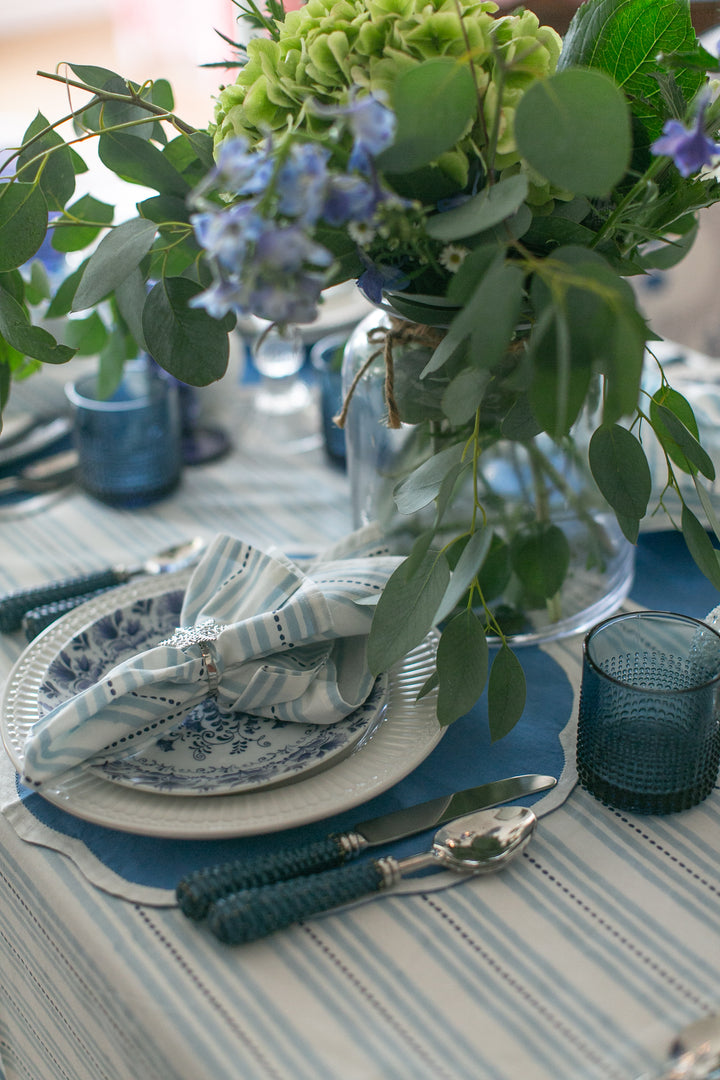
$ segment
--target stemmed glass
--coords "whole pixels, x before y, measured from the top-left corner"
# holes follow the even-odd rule
[[[306,358],[305,347],[299,326],[290,324],[285,327],[270,325],[260,329],[253,345],[253,360],[260,377],[260,382],[255,393],[253,403],[256,423],[263,428],[264,439],[285,452],[306,452],[322,444],[318,406],[310,387],[300,376]]]

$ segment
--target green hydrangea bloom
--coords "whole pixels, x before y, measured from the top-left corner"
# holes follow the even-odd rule
[[[469,172],[469,157],[488,151],[488,141],[495,150],[495,168],[506,169],[518,161],[514,138],[514,113],[521,95],[534,80],[554,73],[562,43],[555,30],[541,25],[532,11],[496,18],[497,4],[492,0],[460,0],[462,28],[459,24],[456,0],[309,0],[301,9],[290,12],[278,27],[278,41],[258,37],[248,43],[248,61],[238,75],[235,84],[220,91],[216,109],[216,143],[232,135],[243,134],[254,144],[271,132],[285,128],[290,117],[310,134],[319,135],[331,122],[313,113],[310,103],[345,104],[352,89],[358,87],[391,98],[393,85],[401,73],[426,60],[437,57],[472,58],[476,85],[483,100],[482,115],[456,148],[436,164],[453,183],[462,185]],[[503,77],[498,76],[498,57],[502,58]]]

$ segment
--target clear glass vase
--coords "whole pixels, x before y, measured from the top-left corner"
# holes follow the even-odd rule
[[[634,569],[634,548],[624,536],[614,515],[594,484],[588,464],[588,443],[594,429],[594,402],[589,398],[569,437],[558,443],[545,434],[521,441],[489,437],[480,456],[474,488],[470,479],[457,487],[433,547],[467,531],[474,507],[494,537],[481,574],[485,597],[512,645],[536,643],[582,632],[616,610],[629,593]],[[343,363],[343,391],[348,406],[345,424],[347,465],[355,527],[379,520],[396,553],[407,554],[415,538],[433,524],[435,504],[411,515],[399,514],[393,495],[394,489],[414,468],[452,440],[454,432],[429,422],[405,423],[395,430],[387,426],[386,365],[374,331],[391,326],[388,314],[371,312],[356,328],[347,343]],[[560,546],[567,555],[567,566],[553,595],[533,587],[533,563],[539,544]],[[406,364],[417,373],[432,353],[428,346],[414,344],[393,349],[396,385]],[[373,353],[379,354],[365,367]]]

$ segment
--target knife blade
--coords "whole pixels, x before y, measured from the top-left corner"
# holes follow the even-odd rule
[[[176,894],[179,907],[188,918],[201,921],[214,901],[232,893],[326,870],[344,863],[366,849],[417,834],[474,811],[489,808],[553,788],[558,781],[552,775],[524,774],[493,781],[356,824],[349,831],[329,834],[325,839],[247,860],[237,860],[204,868],[186,875],[178,884]]]
[[[57,600],[78,597],[78,603],[87,598],[87,594],[122,584],[134,577],[142,574],[155,575],[181,569],[195,563],[206,546],[203,540],[196,538],[164,550],[136,566],[117,566],[59,581],[12,593],[0,599],[0,632],[7,633],[20,629],[24,615],[43,605],[51,604]]]

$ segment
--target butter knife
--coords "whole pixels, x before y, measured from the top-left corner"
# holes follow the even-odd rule
[[[132,578],[141,574],[154,575],[181,569],[196,562],[205,547],[205,542],[196,538],[190,541],[169,548],[136,566],[118,566],[11,593],[0,599],[0,632],[7,633],[20,629],[25,615],[44,605],[50,605],[56,601],[77,598],[78,604],[87,599],[88,595],[126,582]]]
[[[414,835],[475,811],[489,808],[553,788],[557,782],[556,777],[536,774],[525,774],[494,781],[438,798],[357,824],[347,832],[330,834],[321,840],[247,860],[240,859],[195,871],[185,876],[178,884],[176,892],[179,907],[188,918],[202,920],[214,902],[224,896],[243,890],[320,872],[341,865],[366,849]]]

